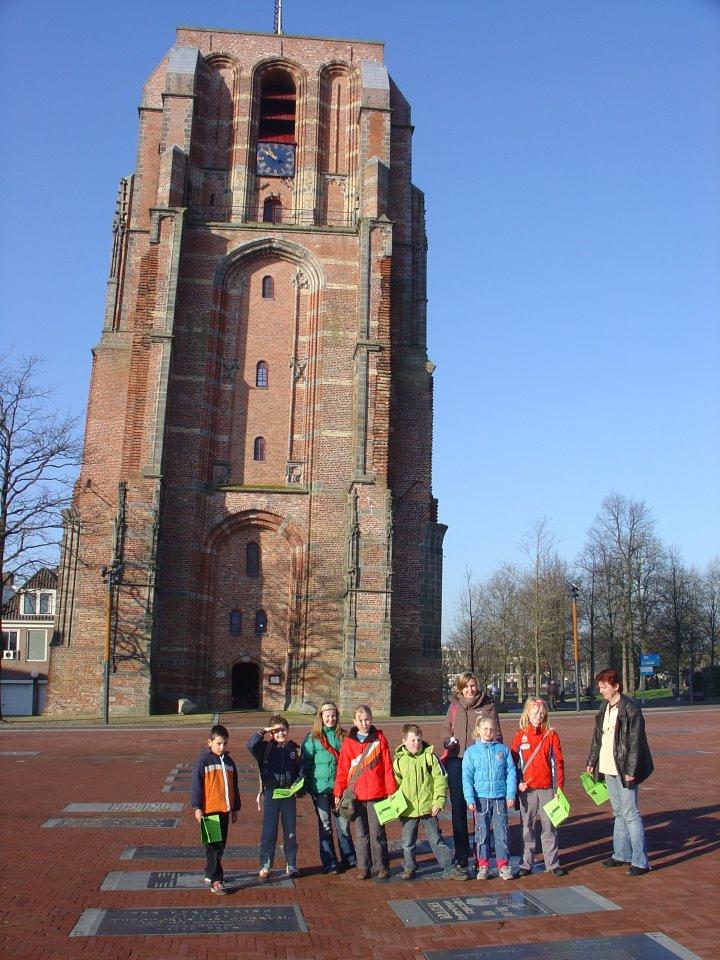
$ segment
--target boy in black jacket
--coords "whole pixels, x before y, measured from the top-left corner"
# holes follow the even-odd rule
[[[269,725],[252,736],[247,746],[259,764],[263,798],[263,818],[260,848],[260,862],[259,879],[264,880],[268,878],[274,860],[278,831],[278,821],[282,820],[287,877],[297,876],[296,794],[286,798],[273,798],[273,791],[278,788],[288,789],[304,778],[304,763],[300,746],[289,738],[289,723],[283,716],[276,715],[270,718]]]

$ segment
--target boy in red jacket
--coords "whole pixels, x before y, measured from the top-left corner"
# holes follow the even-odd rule
[[[386,798],[396,792],[397,786],[393,772],[388,742],[381,730],[372,725],[372,712],[368,705],[360,705],[354,715],[355,724],[343,741],[339,755],[334,789],[335,805],[339,806],[343,794],[357,766],[361,765],[353,785],[357,811],[355,845],[357,856],[357,879],[365,880],[371,877],[371,861],[378,868],[377,879],[387,879],[389,875],[389,854],[384,826],[379,824],[373,802]]]
[[[559,864],[557,830],[543,808],[556,795],[552,782],[555,774],[555,785],[561,789],[565,786],[565,768],[559,737],[549,724],[547,707],[541,697],[530,697],[526,700],[520,720],[520,728],[514,736],[511,748],[513,759],[518,767],[518,795],[520,799],[520,815],[523,831],[523,853],[518,874],[522,877],[528,877],[532,872],[537,842],[535,831],[538,818],[542,826],[540,841],[545,862],[545,870],[557,877],[564,877],[567,870]]]

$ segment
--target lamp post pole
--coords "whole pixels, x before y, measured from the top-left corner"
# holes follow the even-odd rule
[[[111,657],[114,591],[116,584],[120,582],[125,565],[120,561],[114,559],[110,567],[103,566],[100,572],[107,586],[105,621],[104,654],[103,708],[103,722],[109,725],[110,678],[111,672]]]
[[[577,602],[579,591],[577,584],[571,584],[571,606],[572,624],[573,646],[575,673],[576,703],[576,712],[580,712],[580,690],[579,657],[578,623]]]

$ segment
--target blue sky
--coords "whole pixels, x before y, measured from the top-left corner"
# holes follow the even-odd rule
[[[677,545],[687,561],[704,565],[720,548],[720,376],[720,98],[720,3],[707,0],[458,0],[451,4],[366,0],[360,4],[285,0],[285,32],[385,40],[388,68],[414,108],[414,180],[426,193],[429,239],[429,352],[436,365],[434,483],[441,520],[450,526],[445,543],[445,624],[449,626],[466,565],[479,577],[504,560],[520,560],[520,540],[534,518],[550,517],[568,558],[576,553],[604,495],[616,491],[648,501],[664,540]],[[44,354],[60,405],[80,413],[86,402],[91,347],[100,336],[116,182],[134,168],[140,87],[173,41],[177,24],[272,30],[273,0],[205,3],[127,0],[121,5],[0,0],[0,73],[3,122],[0,162],[4,214],[0,228],[0,310],[3,346]]]

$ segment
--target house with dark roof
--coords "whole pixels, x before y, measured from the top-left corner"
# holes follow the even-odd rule
[[[11,597],[2,605],[1,662],[0,685],[3,715],[42,713],[49,660],[49,650],[53,634],[58,579],[56,569],[42,568],[26,581],[24,585],[15,589]]]

